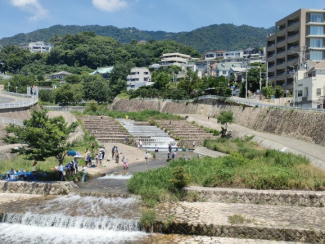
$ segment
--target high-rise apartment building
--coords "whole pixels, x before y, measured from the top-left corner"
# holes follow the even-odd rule
[[[292,70],[302,69],[306,68],[306,60],[312,60],[317,62],[324,60],[325,56],[325,45],[324,47],[325,37],[324,31],[325,25],[324,18],[325,14],[325,10],[317,9],[300,9],[275,23],[275,33],[267,37],[266,54],[268,65],[268,79],[274,86],[279,85],[284,89],[292,91],[293,87],[293,79]]]

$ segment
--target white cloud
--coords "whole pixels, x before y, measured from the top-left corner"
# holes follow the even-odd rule
[[[93,5],[97,8],[103,11],[112,12],[117,11],[127,6],[127,2],[123,0],[92,0]]]
[[[33,16],[29,18],[32,21],[36,21],[43,18],[47,17],[48,13],[48,11],[42,7],[38,0],[10,0],[12,5],[24,11],[30,12]]]

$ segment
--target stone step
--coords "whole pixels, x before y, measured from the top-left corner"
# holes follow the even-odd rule
[[[150,243],[174,243],[195,244],[199,243],[204,244],[302,244],[302,242],[290,242],[270,240],[252,239],[229,238],[223,237],[201,236],[178,235],[173,234],[173,235],[156,234],[149,236]]]
[[[291,206],[312,207],[320,207],[324,208],[325,204],[325,192],[321,191],[304,191],[282,190],[264,190],[229,188],[223,188],[205,187],[191,186],[184,189],[187,191],[196,193],[198,201],[211,202],[233,203],[256,204],[279,205]],[[197,149],[194,150],[197,152]]]
[[[162,226],[161,232],[165,233],[169,233],[193,235],[201,235],[225,237],[271,240],[314,243],[322,243],[325,239],[325,208],[313,207],[277,206],[267,205],[245,204],[222,203],[182,202],[176,203],[166,203],[162,204],[157,207],[158,216],[157,227],[169,218],[169,225]]]

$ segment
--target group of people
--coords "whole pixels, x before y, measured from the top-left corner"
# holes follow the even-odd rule
[[[18,170],[14,170],[12,167],[6,174],[1,174],[0,172],[0,180],[16,181],[19,180],[31,180],[36,181],[39,176],[38,172],[36,167],[37,163],[35,160],[33,163],[31,172],[26,172],[26,171],[22,169]]]
[[[122,154],[119,150],[117,146],[114,145],[112,148],[111,153],[112,151],[112,160],[114,160],[117,165],[119,163],[120,155],[121,154]],[[122,155],[122,160],[121,160],[123,164],[124,170],[128,169],[128,161],[125,155]]]

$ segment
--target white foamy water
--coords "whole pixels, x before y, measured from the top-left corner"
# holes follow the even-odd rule
[[[124,231],[139,231],[140,227],[137,220],[116,218],[110,218],[106,216],[96,217],[74,216],[70,216],[59,213],[55,214],[38,214],[30,213],[20,214],[10,213],[4,215],[2,222],[12,224],[21,224],[25,226],[49,227],[66,228],[88,229],[93,230],[101,230]]]
[[[114,198],[94,197],[90,196],[82,197],[79,195],[70,195],[68,196],[61,196],[54,199],[46,202],[46,205],[41,207],[37,207],[31,210],[34,212],[42,213],[55,212],[71,215],[71,214],[76,215],[97,216],[106,215],[109,213],[119,213],[126,212],[130,209],[132,209],[137,206],[138,200],[135,198],[122,198],[118,197]]]
[[[131,179],[133,175],[129,174],[130,175],[123,175],[109,174],[111,175],[106,175],[103,177],[97,178],[100,180],[110,179],[119,180],[126,180]]]
[[[0,223],[0,243],[13,244],[19,243],[22,244],[80,244],[88,243],[87,244],[125,243],[130,241],[134,241],[143,239],[147,234],[143,232],[137,231],[129,231],[95,230],[89,230],[73,228],[40,227],[38,226],[28,226],[20,224],[14,224]]]

